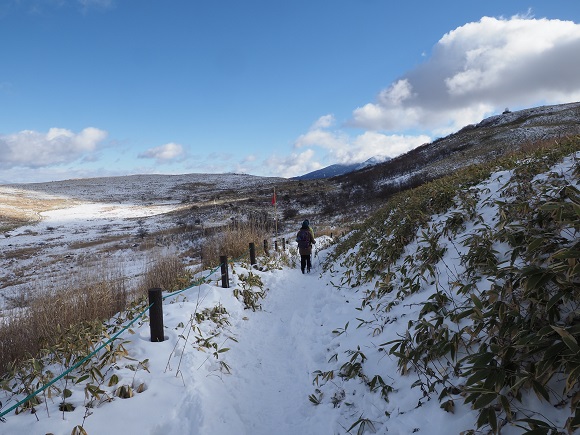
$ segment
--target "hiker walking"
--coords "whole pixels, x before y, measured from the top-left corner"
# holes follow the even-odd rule
[[[312,229],[310,228],[308,220],[305,220],[302,224],[301,228],[298,233],[296,240],[298,244],[299,252],[301,256],[301,270],[304,275],[306,269],[309,274],[312,266],[311,259],[312,249],[312,245],[316,243],[314,238],[314,234]]]

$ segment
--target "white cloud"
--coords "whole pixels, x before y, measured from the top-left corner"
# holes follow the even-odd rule
[[[400,105],[407,100],[413,96],[412,86],[408,79],[401,79],[394,83],[387,89],[381,92],[378,99],[382,101],[386,104],[391,104],[396,106]]]
[[[296,148],[323,149],[326,154],[321,160],[336,163],[357,163],[376,156],[394,157],[430,141],[431,137],[448,135],[469,124],[478,122],[485,117],[502,111],[507,107],[515,109],[542,104],[555,104],[580,100],[580,25],[570,21],[535,19],[529,16],[515,16],[509,19],[484,17],[479,21],[466,24],[445,34],[436,44],[431,54],[423,64],[394,81],[391,85],[379,92],[375,102],[370,102],[354,110],[350,121],[345,126],[364,130],[355,135],[340,128],[336,129],[334,115],[321,116],[312,126],[308,132],[298,137],[294,144]]]
[[[431,141],[431,137],[424,135],[415,136],[411,135],[387,135],[372,131],[368,131],[356,137],[348,151],[346,161],[355,162],[360,162],[376,156],[393,158],[408,151]]]
[[[327,151],[324,160],[345,164],[362,162],[372,157],[394,157],[430,141],[430,137],[425,135],[388,135],[373,131],[368,131],[353,137],[341,130],[332,130],[325,127],[331,127],[335,122],[328,122],[331,115],[326,115],[315,122],[309,131],[298,138],[295,142],[295,148],[310,147],[318,147]],[[410,91],[403,86],[393,90],[393,98],[397,100],[403,99],[405,94],[410,95]]]
[[[484,17],[479,21],[466,24],[444,35],[434,47],[432,55],[424,64],[409,72],[379,93],[375,102],[367,104],[354,110],[351,124],[365,129],[401,132],[410,129],[447,133],[455,131],[468,124],[480,121],[484,117],[507,107],[518,108],[527,107],[537,104],[555,104],[580,100],[580,38],[580,25],[573,22],[515,16],[509,19]]]
[[[318,146],[330,150],[344,147],[349,141],[349,137],[344,133],[336,131],[329,131],[318,128],[312,130],[301,136],[296,140],[295,145],[298,148],[312,146]]]
[[[184,150],[182,145],[175,143],[171,142],[158,147],[152,148],[138,155],[139,158],[154,159],[158,161],[159,163],[172,161],[180,157],[184,156]]]
[[[75,133],[69,130],[60,128],[52,128],[46,133],[27,130],[7,135],[0,135],[0,169],[6,169],[17,167],[38,168],[72,162],[81,157],[86,157],[97,150],[98,145],[107,137],[107,132],[90,126],[79,133]]]
[[[299,153],[293,153],[287,156],[281,158],[277,156],[270,156],[265,162],[265,166],[269,168],[269,173],[274,176],[284,177],[287,178],[311,172],[322,168],[322,165],[313,160],[315,152],[311,148]]]
[[[328,128],[334,125],[335,123],[335,119],[334,115],[330,114],[329,114],[322,116],[314,123],[310,129],[311,130],[315,130],[324,128]]]

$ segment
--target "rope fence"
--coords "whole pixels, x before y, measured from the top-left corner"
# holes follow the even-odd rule
[[[9,408],[7,410],[0,413],[0,419],[3,419],[4,416],[18,407],[24,404],[45,390],[83,364],[116,339],[124,332],[134,324],[138,319],[142,317],[147,310],[152,306],[150,305],[139,314],[117,333],[98,347],[97,349],[85,357],[83,359],[43,386],[36,391],[30,394],[22,400]]]
[[[150,311],[153,305],[150,294],[150,304],[145,308],[133,319],[110,338],[104,342],[84,358],[44,385],[4,411],[0,412],[0,421],[5,421],[4,417],[8,414],[35,397],[82,365],[119,337],[123,333],[127,330],[148,311]],[[228,261],[226,256],[225,258],[227,262],[221,262],[220,265],[209,271],[209,273],[193,282],[187,288],[170,293],[162,297],[162,300],[175,296],[192,288],[199,286],[204,283],[215,273],[221,268],[225,266],[226,270],[229,264],[237,262],[249,256],[251,260],[256,251],[252,252],[252,242],[248,251],[236,258]],[[269,254],[267,248],[266,240],[264,240],[264,248],[261,252],[268,257]],[[161,340],[151,340],[154,341],[163,341],[162,337]],[[156,291],[161,289],[152,289]],[[150,322],[153,323],[153,318]]]

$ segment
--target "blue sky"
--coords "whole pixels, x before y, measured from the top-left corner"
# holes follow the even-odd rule
[[[334,163],[350,163],[376,156],[394,156],[507,108],[514,109],[580,100],[580,3],[571,0],[545,1],[416,1],[394,2],[387,0],[230,0],[212,1],[174,0],[2,0],[0,10],[0,183],[29,182],[142,173],[248,173],[257,175],[293,177]]]

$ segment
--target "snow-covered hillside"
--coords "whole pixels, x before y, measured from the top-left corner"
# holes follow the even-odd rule
[[[580,135],[580,102],[538,107],[499,114],[483,119],[480,123],[466,126],[457,132],[435,140],[431,143],[423,145],[382,164],[376,165],[364,170],[363,184],[367,179],[376,179],[379,186],[402,183],[410,178],[433,179],[450,174],[469,165],[484,163],[543,141],[550,142]],[[343,180],[348,181],[350,176],[346,175]]]
[[[181,175],[137,175],[101,178],[78,179],[41,183],[18,184],[0,185],[0,193],[6,189],[20,189],[79,200],[99,202],[126,203],[150,203],[162,201],[173,202],[180,202],[193,195],[203,196],[208,193],[214,195],[222,190],[237,189],[241,187],[261,187],[281,182],[283,178],[253,176],[246,174],[183,174]]]
[[[457,192],[443,189],[430,196],[429,208],[400,219],[407,209],[392,205],[338,245],[325,236],[317,240],[313,274],[302,275],[296,265],[298,260],[294,243],[285,253],[259,259],[259,271],[239,261],[231,266],[231,289],[221,289],[219,273],[204,272],[205,282],[175,294],[167,294],[163,304],[166,342],[151,343],[147,317],[135,317],[145,306],[119,316],[119,322],[110,322],[112,332],[134,321],[114,344],[100,351],[87,366],[71,373],[40,395],[41,403],[16,415],[11,410],[0,425],[1,434],[50,433],[62,435],[73,433],[104,434],[251,434],[310,435],[357,433],[442,435],[500,430],[503,435],[519,434],[536,427],[540,432],[564,431],[578,394],[578,378],[566,381],[563,372],[555,373],[545,390],[526,377],[511,391],[495,374],[472,379],[475,362],[466,358],[489,346],[485,367],[502,367],[503,350],[513,344],[488,342],[494,327],[485,322],[506,315],[489,305],[502,300],[496,287],[510,280],[490,274],[498,270],[515,273],[540,249],[564,250],[577,247],[579,232],[578,217],[567,222],[569,213],[578,213],[579,152],[574,153],[534,175],[524,161],[519,169],[499,169]],[[513,240],[502,240],[498,233],[517,236],[524,223],[513,220],[506,225],[506,216],[518,216],[525,203],[519,200],[522,186],[548,215],[561,209],[563,223],[557,234],[546,235],[549,248],[536,241],[529,257],[518,257],[523,251],[514,253]],[[0,396],[3,413],[39,386],[66,370],[53,362],[43,368],[38,362],[27,369],[43,378],[23,374],[20,381],[10,382]],[[573,351],[578,328],[567,334],[568,322],[578,317],[578,301],[556,292],[562,300],[549,300],[551,308],[557,307],[562,318],[551,320],[559,338]],[[479,391],[488,395],[475,399],[476,409],[464,400]],[[513,296],[522,295],[527,284],[524,280]],[[520,308],[524,313],[532,308],[527,301]],[[102,365],[104,354],[115,359]],[[98,374],[89,368],[101,363]],[[413,196],[400,203],[411,205]],[[546,253],[546,268],[552,263]]]
[[[264,188],[264,204],[268,205],[273,185],[285,179],[258,177],[241,174],[185,174],[181,175],[139,175],[120,177],[81,179],[44,183],[0,185],[0,289],[2,296],[10,298],[17,294],[40,287],[47,289],[60,283],[63,269],[79,271],[108,263],[123,269],[126,277],[131,280],[143,273],[147,259],[157,254],[152,248],[186,249],[198,246],[191,229],[198,231],[230,221],[230,214],[225,207],[248,199],[248,195]],[[2,225],[5,217],[21,222],[6,231]],[[0,310],[4,304],[4,300],[0,300]]]

